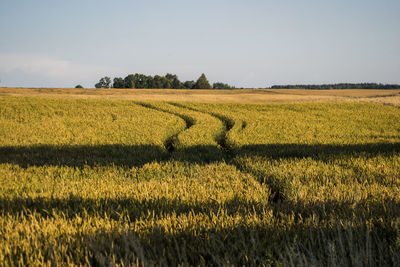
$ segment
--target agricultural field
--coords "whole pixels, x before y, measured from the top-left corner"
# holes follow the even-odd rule
[[[234,265],[345,266],[400,265],[400,111],[398,107],[374,102],[384,96],[322,95],[296,101],[292,97],[260,103],[231,103],[195,101],[192,94],[182,101],[150,101],[144,98],[116,99],[109,97],[67,97],[8,94],[4,89],[0,101],[0,265],[98,265],[102,266],[151,265]]]
[[[267,89],[213,90],[171,89],[100,89],[52,88],[14,88],[0,87],[0,96],[28,96],[58,98],[93,99],[115,99],[141,101],[153,101],[186,102],[221,103],[242,103],[301,102],[318,102],[361,101],[387,103],[400,105],[400,90],[384,90],[358,89],[348,90],[344,89],[340,90],[316,90],[294,89]]]

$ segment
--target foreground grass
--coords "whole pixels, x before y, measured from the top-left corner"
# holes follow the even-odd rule
[[[179,264],[202,265],[355,265],[398,265],[400,261],[400,111],[392,107],[359,103],[326,103],[253,105],[231,104],[155,103],[135,103],[126,101],[66,100],[1,97],[0,104],[0,261],[5,265],[68,265],[72,264],[99,265],[175,265]]]

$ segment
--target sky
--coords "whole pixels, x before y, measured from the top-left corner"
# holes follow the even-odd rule
[[[73,87],[78,84],[91,88],[102,76],[123,77],[131,73],[143,73],[149,75],[172,73],[177,75],[181,81],[195,80],[204,72],[211,83],[218,81],[245,88],[262,88],[276,84],[312,84],[350,82],[400,83],[400,0],[240,0],[163,0],[67,0],[0,0],[0,86],[37,87]]]

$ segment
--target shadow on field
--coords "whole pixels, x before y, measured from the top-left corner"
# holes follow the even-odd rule
[[[52,165],[59,166],[82,167],[86,165],[91,166],[106,166],[113,165],[120,166],[137,167],[149,162],[167,160],[168,154],[162,147],[150,145],[137,145],[133,146],[119,145],[101,145],[63,146],[40,145],[36,146],[30,146],[0,147],[0,163],[9,163],[16,164],[24,168],[31,166],[39,166]]]
[[[58,198],[0,197],[0,215],[17,217],[34,216],[41,218],[64,218],[69,223],[74,224],[77,218],[101,218],[115,222],[115,228],[98,228],[92,232],[78,232],[66,238],[62,235],[55,237],[57,246],[66,248],[68,253],[74,254],[76,250],[86,251],[87,259],[76,258],[77,264],[88,263],[94,266],[111,266],[114,260],[125,265],[203,265],[270,265],[279,260],[283,265],[332,266],[368,265],[399,266],[400,260],[399,232],[400,202],[392,199],[371,199],[359,201],[320,201],[309,203],[284,198],[284,191],[270,183],[272,201],[256,202],[237,197],[221,203],[211,200],[203,202],[186,202],[177,198],[171,199],[100,198],[94,199],[73,196]],[[301,158],[307,157],[317,160],[327,161],[346,155],[370,157],[400,153],[400,143],[353,145],[301,145],[295,144],[249,145],[223,151],[215,146],[197,146],[169,152],[161,147],[148,145],[127,146],[119,145],[84,146],[42,146],[0,147],[0,163],[16,164],[24,168],[31,166],[105,166],[140,167],[147,163],[173,160],[198,164],[207,164],[213,162],[227,162],[241,169],[234,157],[259,156],[267,159]],[[42,252],[47,255],[53,255],[54,246],[47,251],[44,247]],[[167,223],[165,218],[176,218],[167,221],[178,223],[173,226]],[[12,252],[15,259],[22,257],[16,252]],[[225,216],[230,216],[236,220],[227,220]],[[250,223],[247,218],[258,218]]]
[[[244,216],[250,211],[257,211],[261,214],[265,206],[259,203],[236,198],[226,202],[220,203],[213,201],[191,203],[176,199],[169,199],[165,198],[151,199],[117,198],[100,198],[92,199],[79,197],[71,195],[69,197],[63,198],[40,197],[34,198],[26,197],[0,198],[0,213],[12,215],[37,213],[46,218],[51,217],[55,214],[63,214],[64,218],[72,219],[77,217],[94,216],[116,220],[126,220],[128,217],[130,221],[163,218],[167,215],[174,215],[178,216],[189,213],[196,214],[205,213],[203,214],[217,213],[222,207],[228,211],[227,215],[240,214]]]
[[[373,157],[379,155],[383,155],[400,152],[400,143],[368,143],[364,144],[344,144],[340,145],[334,144],[273,144],[266,145],[262,144],[249,145],[235,150],[235,154],[242,156],[246,155],[249,156],[257,156],[266,157],[271,159],[300,158],[310,158],[323,161],[328,158],[330,159],[342,156],[354,156]]]
[[[145,233],[141,235],[134,231],[124,228],[112,230],[105,229],[92,235],[87,235],[83,237],[88,245],[91,257],[89,259],[90,264],[96,266],[104,266],[113,265],[113,259],[125,266],[138,264],[146,266],[178,266],[182,265],[195,266],[398,266],[400,262],[400,250],[395,242],[396,228],[377,224],[370,228],[362,223],[344,226],[338,222],[332,226],[325,226],[319,227],[311,224],[300,227],[289,227],[278,229],[276,225],[261,224],[257,225],[249,225],[241,224],[210,229],[209,228],[197,229],[190,227],[175,229],[171,232],[160,226],[155,226]]]
[[[222,150],[215,146],[195,146],[187,148],[178,149],[173,152],[168,152],[160,146],[150,145],[135,145],[131,146],[123,145],[111,145],[57,146],[44,145],[28,146],[6,146],[0,147],[0,163],[7,163],[16,164],[24,168],[31,166],[43,166],[48,165],[77,167],[90,166],[107,166],[111,165],[129,167],[140,167],[147,163],[173,160],[191,163],[202,164],[207,164],[213,162],[230,162],[232,158],[246,156],[259,156],[271,159],[296,158],[310,158],[323,161],[330,160],[335,157],[350,155],[356,156],[371,157],[400,152],[400,143],[368,143],[370,144],[333,145],[317,144],[313,145],[301,144],[260,144],[243,146],[231,149],[227,151]]]
[[[75,237],[63,240],[61,236],[58,245],[68,247],[72,239],[80,240],[78,246],[82,246],[90,251],[92,265],[108,265],[113,258],[128,265],[133,264],[136,258],[145,265],[177,265],[182,262],[191,265],[200,265],[205,262],[209,265],[261,265],[269,260],[294,261],[300,252],[300,260],[316,260],[320,263],[328,263],[332,259],[331,266],[360,264],[365,265],[395,265],[400,262],[400,250],[396,243],[399,233],[398,225],[392,223],[399,219],[400,203],[392,199],[385,199],[381,201],[366,201],[352,202],[326,201],[309,204],[300,202],[294,203],[282,203],[273,206],[250,202],[238,198],[222,203],[211,202],[188,203],[175,199],[164,199],[138,200],[129,198],[125,199],[87,199],[71,196],[65,199],[39,198],[14,198],[10,199],[0,198],[0,214],[19,216],[31,216],[36,212],[45,217],[61,216],[69,219],[90,217],[95,215],[104,219],[120,221],[124,227],[114,227],[110,230],[101,228],[92,233],[77,233]],[[176,225],[171,229],[170,225],[163,225],[163,219],[169,216],[178,217],[186,214],[193,221],[202,220],[201,227],[194,223]],[[256,215],[259,219],[251,223],[236,221],[227,221],[222,226],[218,220],[224,220],[224,215],[217,216],[221,210],[227,211],[229,215],[244,217]],[[142,218],[146,230],[136,231],[132,224]],[[272,220],[268,210],[272,210],[274,215]],[[307,258],[301,258],[302,252]]]

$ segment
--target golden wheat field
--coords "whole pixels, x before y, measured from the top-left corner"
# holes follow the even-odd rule
[[[0,88],[0,96],[33,96],[57,98],[99,99],[116,99],[142,101],[180,101],[193,102],[216,103],[255,103],[288,102],[318,102],[359,101],[387,101],[400,105],[400,90],[363,90],[359,89],[345,90],[314,90],[292,89],[252,89],[230,90],[208,90],[172,89],[100,89],[52,88]]]
[[[73,265],[98,266],[207,265],[282,266],[352,266],[400,265],[400,109],[396,107],[400,91],[346,90],[323,92],[297,90],[191,91],[134,90],[125,95],[123,90],[22,89],[0,88],[0,266],[68,266]]]

